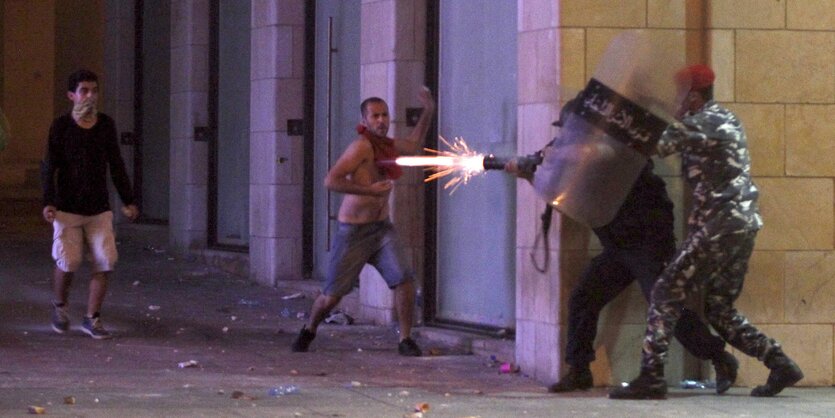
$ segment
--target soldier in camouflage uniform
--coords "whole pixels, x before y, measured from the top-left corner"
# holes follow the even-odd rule
[[[590,261],[572,292],[569,302],[567,340],[565,351],[565,362],[569,365],[568,372],[548,388],[549,392],[558,393],[589,389],[594,386],[590,363],[595,360],[594,343],[601,311],[633,282],[637,282],[647,301],[659,275],[676,250],[674,230],[673,202],[669,198],[664,180],[653,172],[654,163],[649,159],[612,221],[593,230],[604,250]],[[713,334],[697,312],[684,308],[674,333],[684,348],[699,359],[712,361],[716,372],[716,392],[721,394],[731,387],[737,376],[738,362],[734,356],[725,350],[725,341]],[[505,170],[530,181],[534,173],[519,166],[516,158],[506,163]],[[563,107],[555,126],[562,127],[579,99],[571,99]]]
[[[664,399],[667,391],[663,370],[671,336],[687,297],[700,289],[705,289],[705,314],[710,323],[723,339],[742,352],[763,361],[770,371],[766,384],[754,387],[750,396],[773,396],[802,379],[803,374],[799,367],[783,353],[781,345],[754,327],[733,305],[741,290],[757,232],[763,226],[757,204],[758,191],[751,178],[750,161],[745,133],[740,122],[734,114],[713,101],[712,87],[715,76],[710,68],[703,65],[694,65],[681,70],[676,77],[692,86],[682,109],[681,122],[668,127],[658,144],[657,151],[660,156],[681,152],[683,174],[693,191],[693,208],[689,218],[687,235],[680,248],[655,285],[648,314],[648,326],[643,348],[641,374],[627,385],[613,389],[608,396],[614,399]]]

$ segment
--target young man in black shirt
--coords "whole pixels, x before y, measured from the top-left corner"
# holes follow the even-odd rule
[[[111,117],[97,111],[98,79],[95,73],[81,69],[69,76],[67,97],[74,104],[71,112],[57,118],[51,125],[42,174],[43,192],[43,218],[52,224],[54,230],[52,255],[56,262],[53,279],[54,298],[52,312],[52,328],[61,335],[69,330],[67,300],[74,273],[80,267],[85,246],[88,248],[92,274],[90,281],[87,311],[80,329],[95,339],[110,339],[110,333],[103,327],[99,312],[106,293],[108,277],[118,258],[113,227],[113,214],[110,208],[107,184],[107,170],[110,169],[113,182],[124,205],[121,212],[131,220],[136,219],[139,214],[118,145],[115,123]]]

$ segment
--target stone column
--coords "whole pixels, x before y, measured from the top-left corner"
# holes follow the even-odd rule
[[[250,160],[250,276],[257,282],[274,286],[276,280],[297,279],[302,278],[302,229],[304,153],[302,136],[288,136],[287,131],[287,119],[303,119],[305,0],[252,1]]]
[[[531,263],[530,256],[540,224],[538,217],[546,205],[535,195],[532,187],[520,185],[517,192],[516,361],[525,373],[541,381],[554,381],[560,373],[562,348],[559,337],[561,331],[560,310],[565,284],[561,282],[563,261],[560,257],[560,237],[563,221],[556,211],[549,236],[551,250],[547,255],[550,259],[549,269],[544,273],[538,272]],[[519,0],[518,5],[518,69],[518,154],[524,155],[542,148],[552,135],[551,122],[556,119],[559,109],[560,61],[561,47],[557,25],[557,11],[555,2],[531,2]],[[537,259],[542,260],[542,246],[537,249]]]
[[[361,58],[361,97],[378,96],[387,101],[391,115],[391,128],[389,134],[396,137],[407,135],[412,128],[406,127],[405,108],[418,106],[417,94],[424,81],[425,56],[426,0],[382,1],[362,1]],[[417,287],[421,288],[423,280],[423,202],[424,188],[420,170],[407,170],[405,175],[398,180],[391,198],[392,217],[407,257],[416,273]],[[388,323],[394,319],[393,304],[393,295],[374,269],[365,268],[360,277],[360,293],[361,315],[378,323]]]
[[[209,7],[209,0],[171,0],[171,89],[170,122],[171,130],[170,209],[169,228],[171,248],[182,254],[193,248],[205,248],[207,237],[207,214],[208,142],[195,142],[194,127],[208,126]]]

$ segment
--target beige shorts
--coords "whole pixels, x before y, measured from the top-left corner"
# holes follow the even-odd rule
[[[87,258],[92,264],[93,273],[112,271],[118,258],[113,227],[113,214],[111,210],[92,216],[86,216],[58,211],[53,222],[54,233],[53,237],[52,256],[58,268],[65,272],[74,272],[78,270],[81,264],[85,246],[89,249]]]

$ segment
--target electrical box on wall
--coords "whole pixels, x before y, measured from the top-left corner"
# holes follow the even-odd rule
[[[208,127],[202,126],[194,127],[194,141],[199,142],[208,142],[210,137],[211,129]]]
[[[412,127],[416,126],[419,119],[422,113],[423,108],[406,108],[406,123],[407,127]]]
[[[135,139],[133,132],[122,132],[120,135],[120,144],[123,145],[134,145],[135,143]]]
[[[287,119],[287,136],[304,136],[304,124],[302,119]]]

